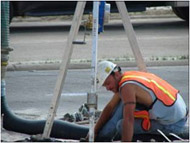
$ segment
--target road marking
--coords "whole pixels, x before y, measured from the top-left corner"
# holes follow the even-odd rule
[[[87,93],[62,93],[61,96],[73,96],[71,97],[80,96],[86,96],[87,98]],[[53,96],[53,94],[46,94],[46,96]]]

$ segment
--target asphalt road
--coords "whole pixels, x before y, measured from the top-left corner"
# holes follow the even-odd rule
[[[10,53],[10,57],[9,62],[22,64],[23,63],[54,63],[60,61],[62,57],[66,43],[70,27],[71,22],[69,21],[58,22],[15,22],[11,23],[10,30],[10,46],[14,48],[14,51]],[[157,18],[133,19],[131,20],[136,34],[140,49],[144,58],[146,61],[155,60],[180,59],[188,56],[188,24],[184,21],[178,18],[170,18],[167,17],[163,18]],[[134,59],[134,58],[128,39],[122,24],[122,20],[113,20],[108,24],[106,25],[103,33],[99,34],[98,51],[98,59],[111,59],[119,61],[120,60],[125,60],[129,61]],[[85,62],[91,60],[92,38],[91,31],[87,31],[89,35],[87,35],[85,40],[87,44],[81,45],[75,45],[74,48],[71,60],[73,62]],[[82,41],[84,33],[82,26],[76,40]]]
[[[50,71],[23,71],[7,72],[6,78],[7,90],[7,96],[6,94],[8,104],[13,111],[18,114],[27,118],[38,119],[42,119],[46,118],[50,105],[53,95],[56,79],[59,72],[55,70]],[[90,92],[91,88],[90,82],[91,70],[87,69],[85,70],[68,70],[65,83],[63,87],[62,95],[60,101],[58,110],[56,118],[62,117],[66,112],[72,113],[77,112],[80,106],[84,103],[86,103],[87,97],[80,94]],[[148,71],[152,72],[158,75],[169,82],[175,87],[180,90],[180,92],[184,99],[187,105],[189,100],[188,83],[188,66],[165,66],[163,67],[152,67],[148,68]],[[113,95],[112,93],[107,91],[103,88],[98,89],[98,109],[102,110],[103,108]],[[123,68],[123,70],[136,70],[136,68]],[[67,95],[67,93],[79,93],[79,95]]]

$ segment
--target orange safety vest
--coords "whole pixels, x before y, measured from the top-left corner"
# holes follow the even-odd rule
[[[153,74],[144,72],[136,71],[129,71],[124,73],[120,82],[119,83],[119,88],[124,82],[129,81],[135,81],[139,83],[152,90],[155,95],[159,101],[160,100],[164,105],[168,106],[172,106],[176,100],[177,93],[180,92],[168,83],[157,76]],[[142,124],[143,129],[148,130],[150,129],[150,125],[149,112],[145,110],[141,111],[135,111],[134,116],[136,118],[141,118],[143,119]]]

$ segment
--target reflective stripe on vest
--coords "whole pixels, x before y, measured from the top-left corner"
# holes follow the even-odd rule
[[[153,74],[149,73],[142,72],[136,71],[129,71],[124,73],[122,78],[119,84],[120,87],[124,82],[129,81],[136,81],[142,84],[146,87],[152,90],[158,99],[163,102],[166,106],[170,106],[175,102],[178,91],[168,83],[157,76]]]
[[[142,119],[142,125],[141,125],[144,130],[148,131],[150,129],[151,125],[148,111],[144,110],[142,111],[136,111],[134,112],[134,116],[135,118],[139,118]]]

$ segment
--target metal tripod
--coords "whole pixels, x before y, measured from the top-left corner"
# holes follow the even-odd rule
[[[62,61],[56,83],[53,96],[50,107],[47,119],[42,136],[42,138],[49,138],[53,124],[54,118],[55,117],[58,106],[59,101],[63,87],[63,86],[67,72],[68,67],[71,57],[73,49],[73,42],[75,39],[78,32],[81,21],[85,6],[86,2],[84,1],[80,1],[79,3],[78,1],[76,8],[71,27],[68,37],[66,47],[63,53]],[[146,71],[146,66],[140,51],[139,47],[132,24],[131,25],[130,20],[127,9],[124,2],[123,1],[119,2],[117,1],[116,3],[121,17],[123,22],[124,27],[130,43],[132,50],[136,60],[137,65],[140,71]],[[96,66],[97,60],[98,59],[94,59],[92,63],[92,68],[95,74],[97,65]],[[94,129],[91,129],[92,131],[90,139],[92,139],[89,141],[93,141],[94,139],[93,133]],[[93,87],[96,87],[96,82],[95,84],[96,79],[94,74],[93,79],[95,86]],[[91,92],[95,92],[96,90],[95,89]],[[96,51],[98,49],[94,49],[96,53]],[[97,48],[97,44],[95,47]]]

